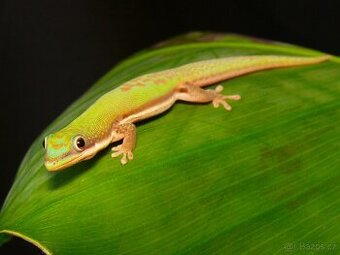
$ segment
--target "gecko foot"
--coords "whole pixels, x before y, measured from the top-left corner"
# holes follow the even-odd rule
[[[239,95],[224,95],[220,94],[223,90],[224,89],[223,86],[219,85],[215,88],[216,97],[212,100],[213,107],[217,108],[221,105],[223,105],[223,106],[227,111],[231,111],[232,107],[226,102],[226,99],[228,99],[236,101],[241,99],[241,96]]]
[[[121,155],[123,155],[120,161],[122,165],[125,165],[128,161],[133,159],[133,154],[131,150],[125,148],[121,145],[119,145],[112,148],[112,151],[115,151],[110,155],[113,157],[117,157]]]

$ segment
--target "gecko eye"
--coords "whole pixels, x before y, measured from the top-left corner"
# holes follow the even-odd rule
[[[85,145],[85,140],[80,136],[78,136],[74,138],[74,146],[77,151],[82,151],[84,149]]]

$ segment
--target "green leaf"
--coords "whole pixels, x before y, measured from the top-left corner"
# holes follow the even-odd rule
[[[134,160],[121,167],[119,160],[110,158],[110,147],[103,151],[94,158],[58,173],[47,172],[43,165],[43,150],[41,143],[44,136],[65,126],[107,91],[139,75],[166,69],[199,60],[238,55],[262,55],[266,54],[316,56],[319,52],[286,44],[256,40],[252,38],[218,34],[194,33],[181,36],[138,54],[121,63],[96,83],[91,89],[72,105],[38,137],[26,154],[0,214],[0,231],[19,236],[37,245],[47,253],[64,254],[272,254],[293,251],[297,253],[307,252],[306,245],[323,245],[328,253],[339,251],[340,232],[339,117],[340,95],[340,60],[335,57],[325,63],[302,67],[279,69],[255,73],[223,82],[227,94],[242,94],[242,101],[233,102],[233,111],[229,113],[221,108],[215,109],[210,105],[176,103],[170,111],[161,116],[139,124],[137,130],[137,146]]]

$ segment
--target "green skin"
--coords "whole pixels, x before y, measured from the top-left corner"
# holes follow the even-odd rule
[[[44,143],[46,151],[44,166],[50,171],[54,171],[64,169],[81,161],[91,158],[99,151],[103,149],[113,142],[123,139],[123,144],[112,148],[112,157],[122,156],[121,163],[124,164],[133,158],[132,152],[135,146],[136,135],[134,123],[166,111],[178,100],[200,103],[212,102],[215,108],[222,104],[226,110],[232,110],[226,99],[237,100],[241,99],[239,95],[226,96],[219,93],[223,90],[223,86],[217,86],[215,90],[205,90],[201,88],[227,79],[249,73],[267,69],[314,64],[327,60],[331,56],[309,57],[297,57],[268,55],[266,56],[249,56],[233,57],[200,61],[175,68],[140,76],[123,84],[102,96],[82,114],[61,130],[46,137]]]

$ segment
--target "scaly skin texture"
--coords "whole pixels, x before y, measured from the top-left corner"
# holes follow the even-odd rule
[[[201,88],[230,78],[261,70],[313,64],[319,63],[329,59],[329,56],[313,57],[296,57],[267,55],[269,56],[249,56],[233,57],[201,61],[162,71],[140,76],[127,82],[107,93],[100,98],[82,114],[63,129],[46,137],[44,143],[46,151],[45,160],[45,166],[50,171],[61,170],[83,160],[91,158],[100,150],[106,147],[113,142],[123,139],[123,143],[112,148],[112,158],[122,155],[121,163],[125,164],[128,160],[132,160],[136,137],[136,129],[133,123],[161,113],[168,109],[178,100],[200,103],[212,102],[215,108],[222,104],[226,110],[231,110],[231,106],[226,101],[227,99],[234,100],[240,100],[240,95],[232,95],[228,96],[220,94],[223,89],[220,85],[214,90],[205,90]]]

